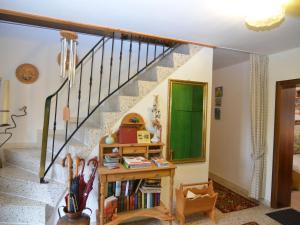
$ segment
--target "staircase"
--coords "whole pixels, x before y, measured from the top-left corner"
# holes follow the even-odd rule
[[[97,150],[99,139],[107,133],[107,128],[112,127],[121,119],[123,115],[160,83],[191,58],[201,47],[189,45],[171,46],[167,53],[166,46],[161,46],[161,53],[156,53],[160,50],[157,44],[152,45],[154,52],[152,61],[147,58],[152,44],[144,43],[145,51],[145,67],[140,66],[142,57],[140,56],[143,43],[140,41],[136,42],[138,48],[136,61],[131,58],[134,54],[132,38],[127,40],[129,53],[125,54],[125,39],[121,39],[119,49],[115,46],[117,39],[111,38],[102,38],[77,66],[77,71],[81,75],[77,75],[79,82],[70,90],[66,80],[55,94],[47,99],[45,113],[49,109],[49,118],[45,120],[43,133],[37,134],[42,143],[37,143],[35,148],[18,148],[4,149],[5,167],[0,169],[0,224],[25,224],[30,225],[49,224],[50,219],[66,191],[66,174],[61,165],[61,159],[67,152],[87,158],[91,157],[92,149]],[[104,51],[109,52],[105,48],[105,44],[119,50],[118,57],[119,67],[116,71],[116,78],[112,77],[114,49],[106,60],[110,65],[108,86],[104,86],[104,73],[103,65],[105,61]],[[58,123],[59,113],[66,104],[71,110],[71,119],[65,123]],[[100,56],[100,75],[97,79],[94,73],[97,52]],[[123,70],[120,65],[125,55],[129,57],[129,66]],[[83,72],[82,66],[88,64],[83,60],[91,60],[91,70]],[[104,87],[108,88],[108,94],[103,95]],[[93,88],[93,83],[99,84],[99,89]],[[136,72],[130,72],[133,67],[137,67]],[[121,81],[123,73],[127,79]],[[61,89],[66,91],[59,96]],[[87,86],[83,88],[85,78]],[[116,88],[111,87],[115,82]],[[58,101],[63,98],[68,100]],[[50,114],[50,109],[55,112]]]

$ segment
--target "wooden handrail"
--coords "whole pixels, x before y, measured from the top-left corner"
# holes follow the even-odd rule
[[[115,34],[115,38],[122,37],[125,39],[132,36],[133,40],[139,40],[154,43],[162,43],[168,45],[173,45],[174,43],[181,44],[192,44],[206,47],[215,48],[216,46],[204,43],[164,37],[156,35],[148,34],[121,29],[113,28],[92,24],[81,23],[72,21],[65,20],[57,18],[49,17],[33,14],[3,9],[0,9],[0,20],[7,21],[15,23],[31,25],[61,30],[67,30],[76,32],[102,36]]]

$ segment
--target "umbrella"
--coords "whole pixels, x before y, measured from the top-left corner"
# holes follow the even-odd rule
[[[67,166],[66,165],[66,161],[67,159],[68,167],[68,173],[69,171],[68,180],[68,196],[66,196],[67,200],[67,208],[68,212],[71,212],[71,186],[73,175],[73,161],[71,157],[71,155],[69,152],[65,157],[62,162],[63,167]]]
[[[80,159],[80,164],[82,161],[82,165],[81,174],[79,176],[79,182],[78,193],[79,209],[80,211],[84,209],[83,204],[82,205],[83,199],[84,191],[86,187],[86,184],[84,180],[84,175],[85,161],[84,159]]]
[[[77,156],[76,159],[76,169],[75,176],[72,180],[71,187],[71,194],[72,192],[71,198],[74,198],[73,201],[75,204],[73,206],[75,213],[78,209],[79,191],[79,168],[81,160],[80,157]],[[76,206],[77,204],[77,208]]]
[[[85,208],[89,193],[90,193],[93,188],[93,183],[95,178],[95,174],[97,170],[98,166],[98,162],[97,157],[95,157],[89,160],[87,165],[89,166],[91,162],[92,163],[94,167],[93,168],[90,176],[85,188],[83,196],[82,207]]]

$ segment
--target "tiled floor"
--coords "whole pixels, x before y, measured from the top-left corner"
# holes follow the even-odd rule
[[[260,205],[260,206],[255,207],[239,211],[224,214],[218,210],[217,209],[216,217],[217,225],[240,225],[249,222],[256,222],[260,225],[281,225],[267,216],[265,214],[272,211],[273,210],[264,206]],[[199,215],[188,218],[186,222],[187,225],[212,225],[211,221],[209,220],[207,216]],[[170,223],[159,222],[161,221],[155,220],[146,220],[138,222],[130,223],[127,224],[134,225],[155,225],[168,224]],[[177,222],[173,222],[174,225],[179,223]]]
[[[294,191],[292,192],[291,203],[291,207],[299,211],[300,211],[300,191]]]

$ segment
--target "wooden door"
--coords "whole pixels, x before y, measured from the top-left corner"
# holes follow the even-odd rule
[[[287,84],[282,82],[278,82],[276,88],[276,97],[274,139],[273,171],[272,189],[272,193],[271,206],[274,208],[286,207],[290,206],[291,200],[292,174],[293,152],[294,129],[295,117],[295,84]]]

